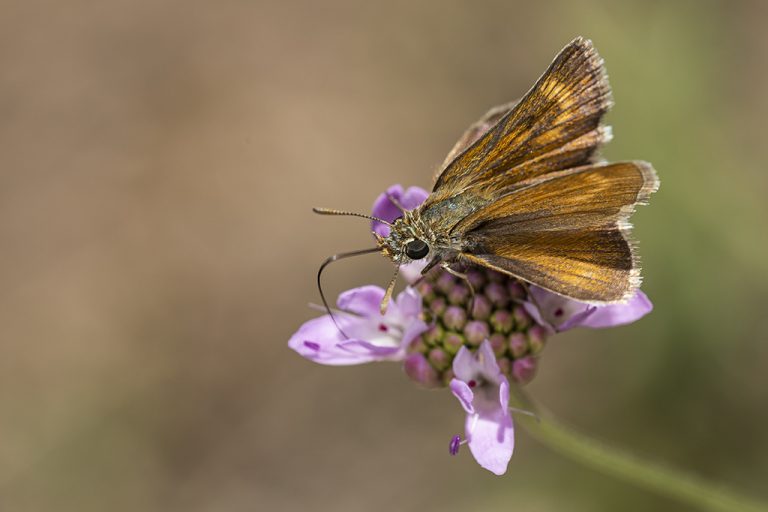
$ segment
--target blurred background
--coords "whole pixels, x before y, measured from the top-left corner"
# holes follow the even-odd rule
[[[551,339],[530,392],[563,420],[606,441],[768,500],[767,342],[768,268],[765,137],[768,44],[766,3],[713,1],[455,2],[78,1],[32,1],[3,1],[0,10],[0,502],[1,511],[81,511],[422,510],[631,511],[688,509],[565,460],[519,431],[510,471],[500,479],[476,466],[468,451],[450,459],[446,447],[450,436],[462,430],[463,413],[449,392],[419,390],[394,363],[344,368],[316,366],[287,349],[286,341],[302,322],[316,315],[306,304],[319,301],[313,278],[320,262],[331,253],[372,245],[366,221],[315,217],[312,205],[368,211],[374,198],[391,183],[429,187],[432,174],[463,129],[491,106],[521,96],[574,35],[591,37],[607,63],[616,103],[609,118],[616,138],[604,151],[611,160],[641,158],[655,163],[662,189],[633,216],[644,262],[645,288],[657,310],[635,325],[604,331],[576,330]],[[386,283],[391,267],[380,257],[368,256],[331,267],[326,277],[330,294],[364,283]]]

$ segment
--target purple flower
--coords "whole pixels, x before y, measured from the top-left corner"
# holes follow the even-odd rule
[[[481,345],[477,352],[473,355],[465,346],[460,349],[453,363],[453,371],[455,376],[450,383],[450,388],[461,404],[467,414],[465,424],[465,437],[470,450],[476,460],[481,466],[497,475],[501,475],[505,473],[514,448],[514,428],[508,404],[509,400],[509,383],[497,364],[495,355],[490,344],[486,339]],[[455,454],[458,448],[455,438],[451,442],[451,453]]]
[[[289,340],[289,346],[304,357],[320,364],[333,365],[348,365],[366,363],[374,361],[391,360],[397,361],[405,358],[406,350],[412,340],[426,330],[427,326],[419,317],[422,309],[421,296],[412,288],[407,288],[392,301],[385,316],[380,314],[380,304],[385,292],[379,286],[364,286],[341,293],[337,301],[339,311],[333,315],[340,327],[350,338],[346,339],[328,314],[306,322],[299,329]]]
[[[649,313],[653,309],[653,305],[645,294],[640,290],[624,304],[592,305],[563,297],[533,285],[530,288],[530,298],[524,305],[529,314],[533,317],[538,324],[546,326],[552,332],[561,332],[577,327],[604,328],[622,325],[634,322]]]

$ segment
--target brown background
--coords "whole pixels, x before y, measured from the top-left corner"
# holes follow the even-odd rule
[[[429,187],[429,177],[462,129],[490,106],[521,96],[562,46],[579,33],[593,39],[608,63],[617,104],[610,118],[616,138],[605,153],[612,159],[644,158],[654,163],[662,179],[661,191],[634,217],[645,263],[646,285],[657,311],[635,325],[610,330],[569,332],[552,340],[530,392],[564,419],[600,438],[766,498],[768,443],[765,367],[768,363],[765,135],[768,41],[763,28],[768,12],[761,2],[295,2],[104,1],[5,1],[0,10],[0,509],[9,511],[484,510],[686,510],[554,455],[521,432],[508,474],[500,479],[478,468],[466,451],[454,459],[446,454],[447,440],[462,427],[462,412],[448,392],[426,392],[411,385],[395,364],[333,369],[312,365],[285,348],[289,335],[313,313],[315,270],[328,253],[371,245],[365,221],[313,217],[314,205],[367,211],[376,195],[391,183]],[[369,256],[332,267],[327,278],[331,294],[358,284],[386,282],[390,267],[379,257]]]

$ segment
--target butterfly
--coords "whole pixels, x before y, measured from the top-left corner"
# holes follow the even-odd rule
[[[376,235],[377,248],[330,257],[324,265],[341,257],[380,251],[398,266],[416,261],[427,261],[423,274],[436,266],[463,278],[462,269],[475,265],[496,270],[568,298],[595,304],[622,302],[633,296],[640,284],[640,267],[628,220],[636,205],[646,203],[650,194],[658,189],[659,181],[651,164],[642,161],[606,162],[600,159],[597,150],[611,139],[611,128],[602,124],[602,119],[613,103],[604,64],[590,40],[578,37],[565,47],[529,91],[517,102],[492,109],[462,135],[436,174],[432,190],[424,203],[409,211],[390,198],[403,214],[392,223],[366,215],[316,208],[317,214],[358,215],[389,225],[388,236]],[[384,313],[395,283],[396,273],[389,286],[381,307]]]

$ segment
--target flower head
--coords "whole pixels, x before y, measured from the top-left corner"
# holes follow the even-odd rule
[[[633,322],[651,311],[653,305],[641,291],[625,304],[596,306],[565,298],[496,271],[478,267],[463,268],[471,287],[465,281],[438,267],[422,276],[423,261],[401,266],[401,271],[409,285],[391,303],[385,316],[380,314],[380,304],[385,292],[379,286],[364,286],[347,291],[339,296],[333,318],[327,314],[307,322],[289,339],[289,346],[305,358],[325,365],[351,365],[385,360],[402,362],[407,377],[425,387],[449,387],[465,410],[465,437],[453,436],[448,451],[454,456],[465,443],[481,466],[498,475],[505,473],[514,448],[513,424],[508,405],[510,384],[523,385],[534,377],[544,348],[551,334],[579,326],[602,328]],[[421,188],[395,185],[379,196],[374,203],[373,215],[390,223],[402,214],[390,198],[405,208],[416,208],[429,194]],[[389,226],[373,221],[372,230],[380,236],[388,235]]]
[[[475,351],[486,340],[492,350],[496,363],[507,378],[521,384],[526,383],[532,379],[538,358],[551,331],[536,323],[524,306],[527,293],[519,281],[498,272],[482,268],[472,268],[465,270],[475,292],[474,297],[463,280],[441,269],[433,270],[414,286],[422,300],[422,316],[428,325],[427,329],[414,339],[407,349],[410,354],[421,354],[439,377],[437,381],[431,378],[426,380],[414,379],[431,387],[447,385],[454,376],[453,364],[462,347]],[[525,360],[527,371],[519,371],[520,360]]]

